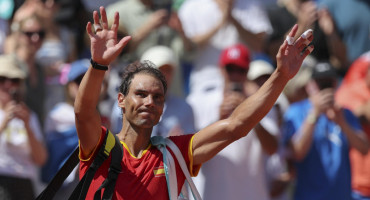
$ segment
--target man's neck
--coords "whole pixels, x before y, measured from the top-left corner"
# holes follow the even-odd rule
[[[145,150],[146,150],[150,143],[150,141],[152,129],[135,129],[129,125],[125,125],[127,126],[123,126],[123,127],[119,134],[117,135],[120,141],[123,141],[127,146],[129,150],[132,155],[138,158],[140,158]]]

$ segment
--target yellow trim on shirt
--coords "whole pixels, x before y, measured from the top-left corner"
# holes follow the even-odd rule
[[[103,134],[101,134],[97,144],[95,146],[93,151],[85,158],[83,158],[81,145],[80,144],[80,140],[78,141],[79,143],[79,158],[80,160],[85,162],[90,160],[91,158],[95,153],[95,152],[97,149],[98,144],[100,144],[102,139],[103,139]]]
[[[202,165],[201,164],[196,166],[193,166],[193,141],[195,134],[194,134],[191,139],[189,143],[188,151],[189,161],[190,161],[189,166],[190,164],[189,169],[190,174],[192,177],[196,177],[198,174]]]
[[[129,153],[131,157],[138,159],[138,157],[134,156],[130,151],[127,145],[122,141],[120,141],[123,145],[124,147]],[[142,158],[144,156],[147,151],[151,148],[151,142],[148,146],[143,152],[141,156]]]

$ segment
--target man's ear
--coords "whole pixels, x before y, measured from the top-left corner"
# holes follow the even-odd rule
[[[121,93],[118,93],[118,98],[117,96],[118,100],[117,98],[118,102],[118,106],[123,109],[124,109],[125,100],[125,96]]]

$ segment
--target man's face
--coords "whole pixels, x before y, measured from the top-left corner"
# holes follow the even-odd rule
[[[164,95],[164,89],[161,81],[150,75],[146,74],[136,74],[132,80],[128,93],[123,99],[122,104],[120,103],[123,107],[124,117],[129,121],[132,126],[136,126],[140,128],[151,128],[159,122],[163,110],[165,98]]]
[[[21,28],[21,35],[20,40],[26,44],[27,44],[27,48],[32,48],[32,51],[36,52],[41,46],[42,44],[42,42],[45,36],[45,32],[42,28],[41,24],[35,19],[33,18],[31,18],[26,20]]]
[[[21,79],[17,78],[9,78],[2,76],[0,76],[0,100],[4,102],[6,102],[10,100],[15,97],[14,95],[16,94],[18,95],[19,93],[21,83]],[[15,98],[14,100],[16,100]],[[17,96],[18,97],[20,96]]]
[[[231,82],[242,83],[244,83],[246,80],[247,75],[248,71],[247,69],[234,65],[230,64],[224,67],[226,77],[225,78]]]

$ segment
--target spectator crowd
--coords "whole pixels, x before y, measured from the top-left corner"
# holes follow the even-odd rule
[[[159,122],[153,129],[152,135],[168,136],[192,134],[221,119],[227,118],[242,101],[257,91],[276,69],[276,54],[294,24],[298,24],[298,37],[310,28],[314,36],[312,43],[314,50],[304,61],[297,75],[289,82],[271,110],[245,137],[229,145],[210,160],[203,164],[199,173],[193,180],[204,200],[232,199],[279,200],[370,200],[370,1],[362,0],[103,0],[0,0],[0,199],[33,199],[42,191],[78,144],[73,107],[78,88],[84,74],[90,65],[90,44],[86,29],[87,22],[93,22],[92,12],[102,6],[106,8],[108,21],[113,23],[114,13],[118,12],[120,17],[119,38],[129,35],[133,38],[109,68],[102,83],[98,108],[103,125],[114,133],[118,133],[122,126],[122,113],[117,104],[117,94],[123,71],[128,64],[136,61],[152,63],[162,72],[167,81],[168,90],[163,113]],[[78,182],[78,170],[73,170],[54,199],[65,199]]]

